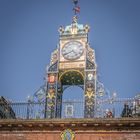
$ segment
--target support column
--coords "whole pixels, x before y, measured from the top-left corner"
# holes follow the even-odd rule
[[[49,74],[48,75],[47,87],[46,100],[46,107],[45,112],[46,110],[46,116],[45,114],[46,118],[55,118],[56,104],[57,89],[57,73],[51,73]]]
[[[62,96],[63,90],[62,92],[62,87],[61,83],[58,83],[57,90],[56,103],[56,115],[55,113],[56,117],[55,115],[56,118],[61,118],[62,104]]]
[[[84,117],[87,118],[93,118],[95,115],[95,105],[96,89],[96,65],[95,61],[92,61],[92,62],[87,59],[86,63],[85,76],[84,90],[85,94],[85,104]]]
[[[84,117],[87,118],[93,118],[94,116],[95,99],[95,84],[94,73],[90,71],[86,71],[88,72],[85,72],[85,91],[84,89],[85,93],[85,104]]]

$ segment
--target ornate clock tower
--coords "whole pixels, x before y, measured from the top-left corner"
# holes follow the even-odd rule
[[[30,97],[27,103],[23,102],[19,102],[15,103],[7,101],[5,105],[1,99],[0,104],[0,120],[0,140],[60,140],[140,140],[140,127],[139,108],[137,107],[139,104],[139,98],[133,98],[130,100],[127,98],[123,100],[117,99],[116,101],[116,94],[113,93],[113,96],[105,99],[101,98],[105,93],[103,84],[98,81],[97,76],[97,68],[95,60],[95,53],[93,49],[92,49],[88,40],[88,34],[90,29],[88,25],[83,25],[78,23],[77,16],[77,12],[79,12],[80,8],[77,4],[79,0],[73,0],[75,6],[74,8],[75,14],[70,25],[63,27],[61,26],[59,29],[59,42],[57,48],[52,52],[50,64],[47,68],[46,79],[46,85],[44,85],[33,95],[38,100],[33,101]],[[75,102],[70,102],[70,103],[62,102],[62,97],[64,92],[67,87],[74,86],[79,86],[83,89],[84,97],[84,114],[84,119],[82,118],[75,119],[75,115],[73,118],[70,117],[74,114],[71,108],[75,107]],[[63,118],[63,109],[65,104],[67,104],[65,112],[69,116],[69,119],[56,119],[59,118]],[[123,102],[127,108],[122,109]],[[11,120],[11,112],[14,116]],[[128,108],[130,104],[132,107]],[[78,108],[79,110],[82,108]],[[122,113],[122,117],[120,116]]]
[[[73,17],[71,25],[64,27],[61,26],[59,29],[60,36],[59,37],[59,44],[57,49],[53,52],[51,56],[51,60],[50,64],[47,68],[46,82],[47,86],[46,98],[45,117],[48,118],[61,118],[62,102],[62,98],[65,88],[73,85],[82,87],[84,94],[84,117],[87,118],[93,118],[95,113],[95,109],[96,87],[96,71],[97,71],[95,59],[95,55],[94,51],[90,46],[90,44],[88,40],[88,33],[90,29],[89,25],[78,24],[77,17],[78,7],[76,2],[75,5],[75,16]]]

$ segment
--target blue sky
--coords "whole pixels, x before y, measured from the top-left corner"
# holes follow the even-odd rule
[[[0,95],[13,100],[20,101],[24,101],[28,95],[33,95],[36,90],[45,82],[44,80],[46,65],[49,64],[51,52],[55,49],[59,39],[58,29],[61,24],[65,26],[71,24],[71,21],[73,14],[72,10],[73,6],[70,0],[4,0],[0,0],[0,78]],[[119,97],[133,97],[140,92],[140,79],[139,75],[140,71],[140,9],[140,0],[80,0],[79,4],[81,8],[81,11],[79,15],[79,23],[85,24],[89,24],[91,28],[89,35],[89,41],[93,49],[95,49],[100,81],[102,81],[105,87],[111,92],[116,91]],[[82,90],[78,88],[70,88],[65,91],[64,96],[70,98],[71,95],[75,98],[83,95]],[[71,92],[72,90],[76,92]]]

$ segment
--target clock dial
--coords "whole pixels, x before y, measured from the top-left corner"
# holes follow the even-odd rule
[[[83,53],[84,49],[82,44],[80,42],[76,41],[72,41],[67,43],[66,43],[63,48],[62,50],[62,54],[64,58],[70,60],[74,60],[80,58],[80,57]]]

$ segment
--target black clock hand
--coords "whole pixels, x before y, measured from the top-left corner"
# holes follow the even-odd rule
[[[76,54],[78,53],[74,50],[71,51]]]
[[[72,50],[70,51],[65,53],[62,55],[66,55],[74,51]]]

